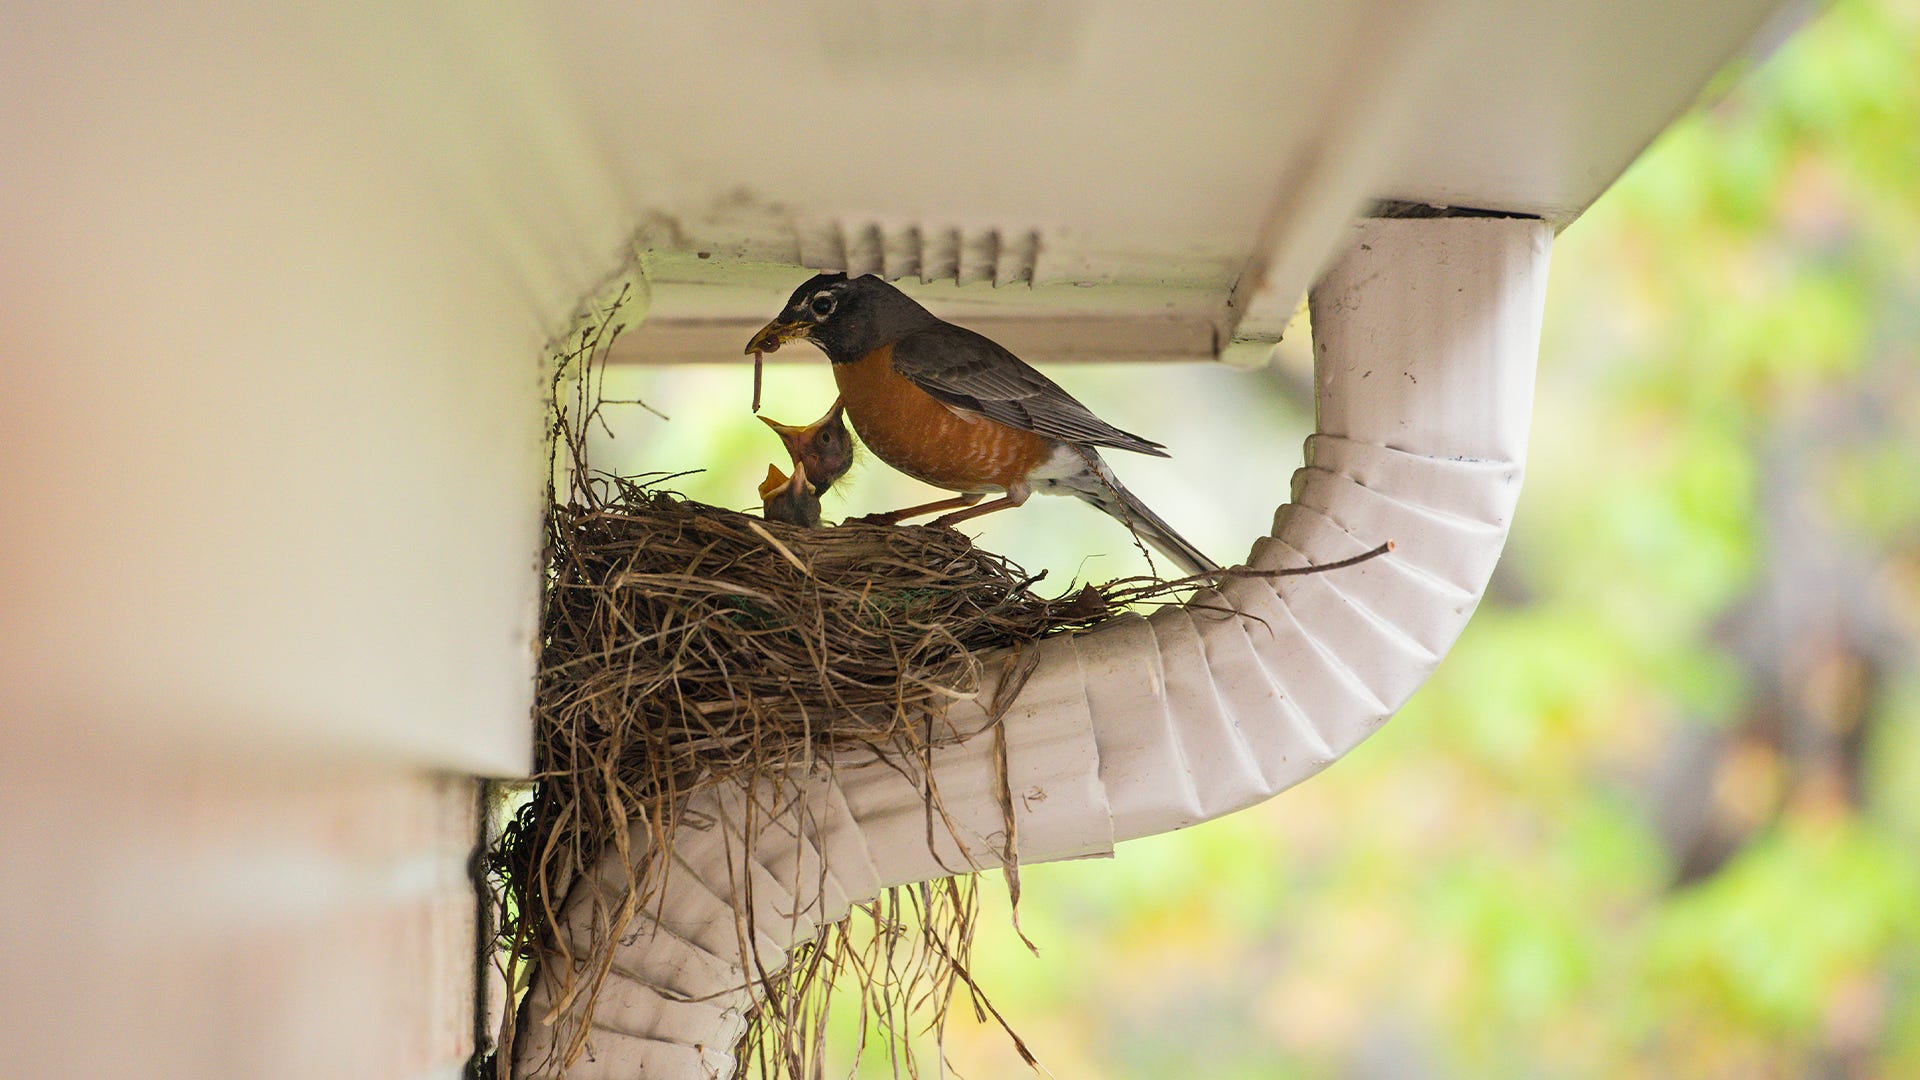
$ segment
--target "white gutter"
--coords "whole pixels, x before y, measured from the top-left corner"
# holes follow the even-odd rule
[[[1336,561],[1394,539],[1395,553],[1334,573],[1283,578],[1236,577],[1187,604],[1040,643],[1037,667],[1002,724],[1021,862],[1033,863],[1110,851],[1114,842],[1192,825],[1262,801],[1323,769],[1377,729],[1429,676],[1476,608],[1504,544],[1522,477],[1551,231],[1540,221],[1484,218],[1362,221],[1310,297],[1316,354],[1317,427],[1270,536],[1256,542],[1247,564],[1256,571]],[[568,936],[583,945],[594,922],[626,927],[592,1021],[587,1050],[564,1074],[572,1078],[730,1077],[751,971],[778,971],[791,944],[887,887],[1001,862],[1006,828],[997,792],[995,739],[989,732],[942,749],[933,764],[946,817],[930,832],[921,790],[887,762],[843,762],[835,772],[776,790],[707,792],[695,807],[717,825],[678,832],[674,863],[657,908],[624,918],[625,869],[611,856],[567,898]],[[539,982],[515,1061],[518,1076],[549,1076],[556,1035],[568,1032],[565,1014],[549,1027],[551,983]],[[749,895],[758,937],[745,961],[733,904]],[[981,731],[986,713],[970,702],[952,710],[961,731]]]

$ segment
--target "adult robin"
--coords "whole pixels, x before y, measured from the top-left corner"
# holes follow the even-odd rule
[[[864,444],[889,465],[919,480],[960,494],[868,519],[890,521],[946,510],[933,524],[952,525],[993,511],[1022,505],[1033,492],[1074,495],[1117,519],[1185,570],[1195,574],[1219,568],[1121,484],[1097,452],[1103,446],[1166,457],[1163,446],[1107,424],[1051,380],[987,337],[943,321],[879,277],[820,274],[795,289],[782,313],[753,336],[745,351],[757,355],[803,337],[821,349],[830,360],[847,416]],[[980,505],[985,493],[1003,492],[1003,497]]]

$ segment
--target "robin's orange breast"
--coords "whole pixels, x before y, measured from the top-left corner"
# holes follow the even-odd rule
[[[893,468],[930,484],[959,492],[975,492],[1018,485],[1051,454],[1053,443],[1047,438],[984,418],[959,415],[893,369],[890,345],[873,351],[858,362],[831,365],[851,423],[865,445]]]

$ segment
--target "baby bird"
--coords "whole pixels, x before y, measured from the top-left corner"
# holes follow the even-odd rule
[[[853,441],[844,419],[845,406],[844,398],[838,398],[821,418],[803,427],[782,424],[765,416],[760,417],[781,439],[794,463],[805,466],[806,476],[817,492],[823,494],[850,469],[853,462]]]
[[[771,464],[760,489],[765,519],[818,528],[821,522],[820,496],[849,470],[853,461],[853,441],[844,420],[844,401],[837,400],[824,416],[806,426],[785,425],[764,416],[759,418],[778,434],[789,454],[793,470],[791,478]]]
[[[759,490],[762,499],[764,519],[812,528],[821,526],[821,507],[817,490],[808,480],[804,464],[796,462],[791,479],[775,465],[768,465],[768,473]]]

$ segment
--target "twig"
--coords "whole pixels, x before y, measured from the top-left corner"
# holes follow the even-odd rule
[[[1396,543],[1392,540],[1388,540],[1369,551],[1335,562],[1269,570],[1256,570],[1244,567],[1225,568],[1218,571],[1211,571],[1183,580],[1191,581],[1220,576],[1256,578],[1270,578],[1307,575],[1342,569],[1363,563],[1395,551]]]

